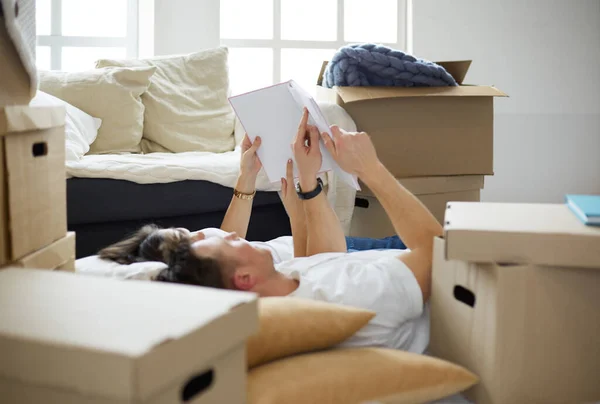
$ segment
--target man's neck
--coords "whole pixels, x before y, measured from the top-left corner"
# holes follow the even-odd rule
[[[278,272],[276,272],[263,286],[259,292],[258,292],[261,297],[273,297],[286,296],[290,294],[296,290],[299,285],[299,281],[283,274]]]

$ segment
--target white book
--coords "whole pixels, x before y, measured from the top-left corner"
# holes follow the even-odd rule
[[[330,126],[315,100],[295,82],[290,81],[232,97],[228,99],[252,143],[257,136],[261,137],[262,143],[257,154],[261,161],[270,182],[275,183],[286,177],[286,165],[288,160],[293,158],[293,153],[291,145],[297,132],[302,115],[304,106],[309,110],[309,124],[317,127],[320,133],[326,132],[332,137]],[[339,178],[356,189],[360,189],[357,178],[341,169],[327,150],[320,138],[319,142],[322,158],[320,173],[334,171]],[[294,177],[298,178],[297,164],[294,164]]]

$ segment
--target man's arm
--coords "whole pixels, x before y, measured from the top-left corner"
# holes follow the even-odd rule
[[[434,237],[442,235],[443,229],[436,219],[420,201],[400,184],[383,165],[379,163],[361,176],[361,180],[369,187],[382,205],[391,221],[397,234],[411,251],[397,257],[406,264],[414,274],[421,288],[425,302],[430,296],[431,273]]]
[[[397,257],[411,269],[421,289],[424,301],[428,299],[430,295],[432,257],[433,253],[433,238],[443,234],[443,229],[436,219],[418,199],[403,187],[383,165],[377,157],[374,146],[366,133],[349,134],[341,131],[336,127],[332,127],[333,140],[326,134],[322,135],[325,145],[339,165],[346,171],[356,174],[373,192],[384,208],[398,235],[411,251]]]
[[[282,201],[289,217],[292,234],[294,253],[295,258],[307,256],[307,231],[306,218],[302,201],[299,198],[295,190],[293,174],[293,163],[290,159],[286,165],[286,178],[281,178],[281,183],[282,187],[281,191]]]
[[[338,218],[328,201],[323,190],[317,197],[303,202],[306,219],[307,237],[307,256],[328,252],[347,252],[346,240],[344,233]],[[316,188],[316,177],[314,181],[300,181],[301,189],[312,189]]]
[[[323,190],[319,195],[309,200],[302,201],[306,219],[307,243],[307,255],[309,256],[320,253],[331,252],[347,252],[346,242],[342,227],[334,211],[331,207]],[[300,187],[305,192],[309,192],[317,188],[317,174],[321,166],[322,158],[319,146],[320,137],[317,128],[307,125],[308,119],[308,112],[305,108],[293,145],[294,155],[298,166]]]

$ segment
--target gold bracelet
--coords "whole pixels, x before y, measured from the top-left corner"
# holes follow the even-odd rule
[[[245,193],[243,193],[234,188],[234,196],[239,199],[246,200],[252,200],[254,197],[256,193],[256,190],[253,192],[249,194]]]

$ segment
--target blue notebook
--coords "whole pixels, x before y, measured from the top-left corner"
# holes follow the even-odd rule
[[[574,214],[586,225],[600,226],[600,195],[566,195],[566,203]]]

